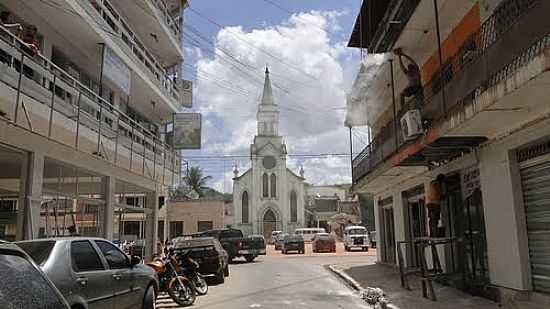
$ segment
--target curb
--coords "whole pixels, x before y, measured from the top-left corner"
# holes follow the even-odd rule
[[[344,281],[344,283],[350,287],[358,292],[362,290],[363,290],[363,288],[357,281],[347,274],[342,270],[338,269],[335,265],[328,265],[325,267],[331,271],[331,272]]]

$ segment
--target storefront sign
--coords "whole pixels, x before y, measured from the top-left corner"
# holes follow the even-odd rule
[[[103,68],[103,76],[108,79],[128,95],[130,94],[131,74],[129,67],[123,62],[121,58],[116,55],[115,52],[106,46],[104,47]]]
[[[174,135],[174,149],[201,149],[201,114],[197,113],[179,113],[174,115],[173,125]]]

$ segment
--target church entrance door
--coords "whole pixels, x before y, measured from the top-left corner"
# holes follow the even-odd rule
[[[275,231],[277,227],[276,217],[274,213],[271,209],[268,209],[264,215],[263,220],[263,234],[265,238],[266,239],[270,239],[272,231]]]

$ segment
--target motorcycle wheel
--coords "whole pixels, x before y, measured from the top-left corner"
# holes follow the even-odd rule
[[[198,275],[197,276],[194,283],[196,292],[199,295],[206,295],[208,292],[208,285],[206,281],[202,276]]]
[[[178,305],[186,307],[186,306],[190,306],[195,302],[196,298],[196,293],[194,285],[188,281],[184,276],[178,276],[179,280],[175,279],[170,281],[168,288],[168,293],[170,296]],[[183,283],[183,287],[179,282],[180,281]]]

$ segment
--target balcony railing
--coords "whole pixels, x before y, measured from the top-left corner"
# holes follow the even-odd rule
[[[148,130],[122,112],[49,60],[40,55],[30,56],[21,49],[23,43],[0,25],[0,81],[13,90],[5,93],[2,107],[7,119],[18,126],[69,146],[80,151],[95,155],[115,165],[162,183],[172,183],[181,170],[181,157],[155,133]],[[30,99],[23,100],[24,95]]]
[[[178,42],[181,40],[181,31],[179,23],[176,20],[171,14],[169,10],[168,6],[165,1],[161,0],[149,0],[159,11],[162,15],[163,19],[163,21],[167,27],[171,30]]]
[[[459,48],[457,53],[451,57],[424,87],[424,94],[423,118],[436,122],[445,117],[448,112],[458,108],[462,108],[466,102],[472,100],[485,90],[503,80],[535,57],[541,54],[550,44],[550,36],[548,32],[550,21],[545,14],[550,8],[550,2],[538,0],[505,0],[470,38]],[[402,112],[385,126],[380,131],[353,161],[353,178],[354,182],[368,174],[389,157],[397,152],[404,143],[399,122]]]
[[[163,68],[150,51],[146,49],[144,44],[130,28],[129,25],[116,10],[109,0],[94,0],[87,3],[88,7],[99,15],[104,21],[106,26],[120,37],[124,43],[129,49],[134,58],[138,63],[142,64],[154,83],[168,94],[170,98],[174,99],[178,108],[181,104],[181,96],[176,84]]]

